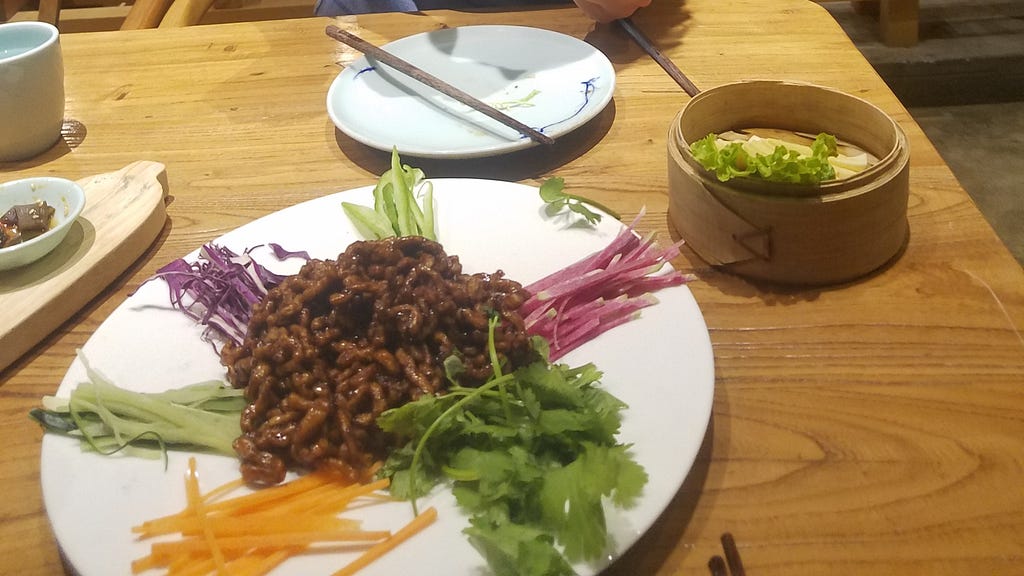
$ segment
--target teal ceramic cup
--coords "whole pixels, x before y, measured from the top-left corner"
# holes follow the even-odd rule
[[[23,160],[37,155],[51,148],[61,136],[65,101],[62,57],[57,28],[45,22],[25,21],[0,24],[0,162]]]

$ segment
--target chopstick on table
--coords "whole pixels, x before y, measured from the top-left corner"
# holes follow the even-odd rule
[[[720,555],[715,555],[709,560],[708,565],[711,575],[712,576],[729,576],[725,560]]]
[[[730,532],[726,532],[721,535],[721,541],[725,557],[725,559],[718,555],[712,556],[708,563],[708,567],[712,576],[746,576],[746,572],[739,554],[734,538]]]
[[[674,62],[663,54],[629,18],[617,19],[618,23],[633,40],[665,70],[684,90],[691,97],[696,96],[700,91],[686,75],[676,66]]]
[[[739,552],[732,534],[729,532],[724,532],[721,537],[721,541],[729,569],[732,576],[745,576],[745,570]]]
[[[355,49],[444,94],[529,137],[536,142],[549,145],[553,144],[555,140],[491,106],[458,88],[357,36],[334,25],[328,25],[326,29],[327,35]]]

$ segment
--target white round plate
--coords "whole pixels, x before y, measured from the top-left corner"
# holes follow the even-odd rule
[[[407,37],[385,45],[384,49],[555,139],[577,128],[598,114],[611,101],[616,75],[610,61],[598,50],[580,39],[547,30],[515,26],[467,26],[439,30]],[[350,63],[334,80],[327,94],[327,111],[334,124],[348,136],[373,148],[388,151],[397,146],[400,154],[432,158],[466,158],[499,155],[537,145],[532,139],[371,58],[363,56]]]
[[[603,386],[628,404],[619,439],[633,446],[634,454],[650,478],[635,508],[608,511],[608,526],[614,542],[613,558],[626,551],[655,521],[682,485],[700,448],[710,416],[714,384],[713,354],[703,317],[687,286],[658,291],[659,304],[644,309],[637,320],[621,325],[566,355],[561,361],[575,366],[592,360],[604,373]],[[56,537],[71,564],[81,576],[128,574],[131,560],[147,555],[149,541],[136,541],[129,529],[143,521],[179,511],[185,504],[183,478],[189,453],[171,451],[167,470],[162,461],[120,455],[106,456],[83,452],[76,440],[47,433],[42,442],[41,481],[45,504]],[[595,227],[580,226],[573,217],[547,217],[536,188],[513,183],[466,179],[434,179],[439,237],[447,252],[459,256],[466,273],[502,271],[525,284],[603,248],[621,229],[621,223],[607,216]],[[140,391],[158,391],[225,376],[211,345],[200,338],[203,329],[169,306],[166,284],[155,280],[145,284],[113,312],[82,348],[89,363],[119,386]],[[360,188],[299,204],[250,223],[216,241],[237,252],[274,241],[291,250],[306,250],[315,258],[333,258],[358,237],[340,207],[343,200],[372,205],[372,188]],[[359,573],[368,576],[414,573],[420,576],[486,575],[485,563],[461,532],[467,523],[447,488],[441,487],[420,502],[421,507],[435,506],[440,514],[436,523]],[[314,576],[331,574],[357,555],[342,552],[292,558],[275,570],[274,575]],[[349,516],[363,519],[366,529],[396,529],[413,517],[408,503],[395,502],[363,507]],[[240,475],[236,458],[196,453],[203,492]],[[294,273],[302,263],[295,259],[279,264],[268,250],[256,249],[253,257],[279,273]],[[56,394],[65,398],[84,377],[84,368],[77,359],[70,367]],[[606,564],[577,566],[580,575],[598,574]]]

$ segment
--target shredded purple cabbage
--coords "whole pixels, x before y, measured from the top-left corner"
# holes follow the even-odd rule
[[[179,259],[171,262],[157,271],[153,278],[161,278],[167,283],[172,306],[206,327],[204,336],[209,337],[214,333],[229,341],[240,344],[244,338],[251,315],[252,307],[264,297],[270,288],[280,283],[286,277],[272,272],[254,260],[250,254],[257,246],[238,254],[225,247],[210,243],[200,248],[198,261],[194,262]],[[310,257],[306,251],[289,251],[276,244],[268,244],[277,259],[282,260],[298,256],[308,261]]]
[[[274,243],[269,243],[268,245],[272,250],[278,260],[283,260],[294,257],[299,257],[309,261],[311,258],[307,251],[294,251],[283,248],[280,244]],[[252,251],[255,247],[246,251],[247,253]]]

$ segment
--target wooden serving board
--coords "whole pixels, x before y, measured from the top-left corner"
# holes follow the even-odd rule
[[[66,237],[54,251],[37,261],[22,268],[0,272],[0,370],[4,369],[60,325],[114,280],[150,246],[162,229],[166,221],[164,164],[139,160],[117,171],[79,180],[86,194],[85,207]]]

